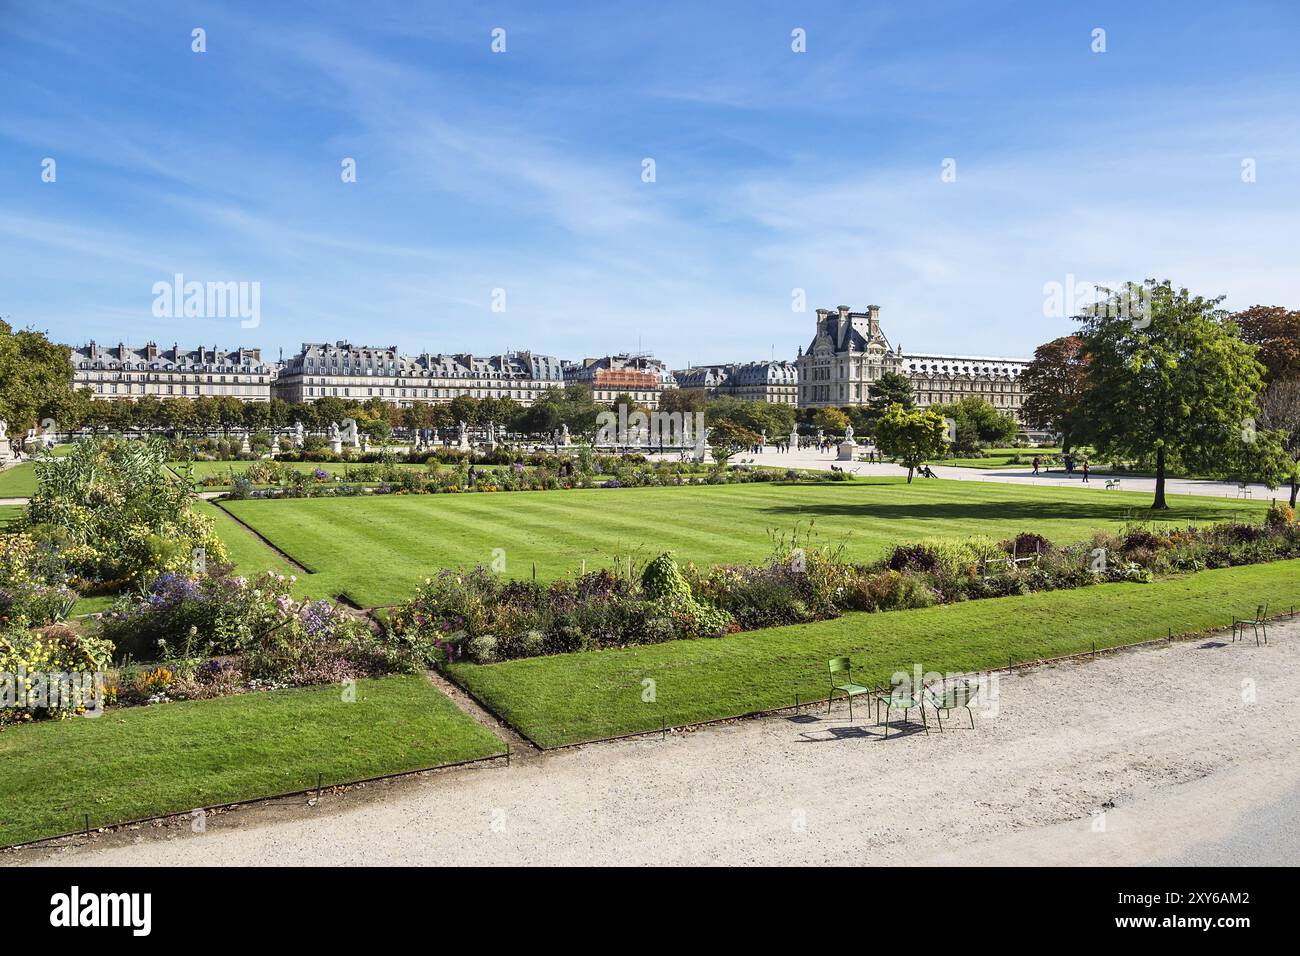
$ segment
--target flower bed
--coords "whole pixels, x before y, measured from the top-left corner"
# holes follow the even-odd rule
[[[230,499],[326,497],[395,494],[467,493],[505,491],[539,491],[584,488],[623,488],[734,484],[761,482],[822,483],[852,480],[846,472],[801,471],[758,468],[744,465],[728,467],[713,466],[701,471],[698,466],[674,462],[647,462],[615,458],[597,459],[587,471],[574,460],[560,458],[544,464],[528,465],[521,461],[499,468],[470,472],[470,464],[462,459],[454,468],[423,473],[416,469],[399,469],[391,465],[364,465],[349,468],[346,476],[313,475],[286,468],[277,488],[253,488],[266,482],[251,471],[234,475]],[[361,484],[378,480],[377,485]]]
[[[1275,507],[1262,525],[1230,523],[1198,528],[1127,527],[1118,533],[1099,532],[1086,542],[1059,547],[1031,532],[1005,541],[926,542],[900,546],[881,561],[861,566],[845,562],[837,549],[779,546],[767,564],[678,569],[670,554],[660,555],[638,576],[631,569],[601,570],[546,585],[500,578],[482,567],[469,571],[446,571],[426,580],[410,601],[394,609],[387,620],[390,639],[417,651],[421,659],[468,660],[477,663],[696,638],[832,618],[846,611],[887,611],[1115,582],[1147,583],[1159,575],[1300,557],[1300,530],[1287,507]]]
[[[294,579],[269,572],[251,580],[214,568],[212,573],[188,575],[165,571],[139,592],[124,596],[96,621],[74,627],[14,628],[0,635],[0,675],[59,673],[95,678],[105,705],[134,705],[219,697],[235,693],[338,682],[409,670],[425,662],[411,655],[407,641],[388,641],[371,629],[367,620],[326,600],[294,600],[290,591]],[[56,706],[31,706],[25,700],[0,707],[0,724],[82,713],[95,703],[83,693]]]

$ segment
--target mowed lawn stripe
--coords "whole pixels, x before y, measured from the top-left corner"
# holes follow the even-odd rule
[[[534,658],[485,666],[459,663],[448,668],[453,677],[499,715],[541,746],[554,746],[729,717],[792,705],[825,699],[828,683],[825,663],[833,656],[850,655],[856,682],[885,686],[896,671],[971,672],[1005,668],[1009,661],[1021,663],[1160,638],[1228,627],[1233,615],[1248,616],[1264,600],[1280,611],[1300,603],[1300,559],[1202,572],[1147,584],[1111,584],[908,611],[848,614],[837,620],[744,633],[713,640],[678,641],[632,648]],[[654,703],[645,702],[646,679],[654,680]],[[1224,686],[1223,694],[1237,694],[1234,686]],[[1206,652],[1233,653],[1231,647]]]
[[[408,598],[419,580],[441,569],[490,564],[494,547],[506,550],[508,575],[527,578],[536,560],[539,580],[551,580],[580,570],[584,558],[589,569],[625,559],[630,551],[646,557],[668,549],[699,565],[763,561],[771,552],[770,529],[787,537],[795,526],[816,526],[815,544],[844,545],[849,560],[875,560],[895,544],[928,538],[1009,537],[1021,531],[1035,531],[1059,542],[1079,540],[1099,528],[1117,528],[1147,502],[1147,495],[1083,489],[929,480],[908,486],[902,479],[873,478],[825,485],[770,484],[308,499],[227,502],[227,508],[319,575],[310,587],[329,585],[364,606],[390,605]],[[1159,516],[1165,522],[1222,520],[1245,513],[1258,517],[1267,503],[1185,496],[1171,499],[1172,510]]]
[[[724,553],[732,521],[694,509],[683,515],[674,513],[670,502],[659,502],[670,507],[646,508],[643,504],[632,508],[635,502],[631,494],[623,495],[616,489],[602,490],[603,499],[572,504],[552,498],[530,503],[530,509],[548,518],[550,529],[560,522],[572,532],[567,547],[561,542],[548,549],[564,564],[571,565],[575,557],[588,556],[588,562],[622,560],[630,553],[637,552],[644,560],[663,550],[657,543],[668,528],[676,540],[675,547],[693,553]],[[628,489],[633,492],[653,489]],[[566,550],[574,553],[571,557],[564,554]]]

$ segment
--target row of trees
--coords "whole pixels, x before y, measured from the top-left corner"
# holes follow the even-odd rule
[[[1273,486],[1289,481],[1292,508],[1300,488],[1300,312],[1273,306],[1256,306],[1233,315],[1219,308],[1222,298],[1207,299],[1165,282],[1128,283],[1076,317],[1081,331],[1040,346],[1021,380],[1027,396],[1021,411],[1026,423],[1060,432],[1065,451],[1080,443],[1092,444],[1104,454],[1133,459],[1150,466],[1156,476],[1155,508],[1165,508],[1165,477],[1175,469],[1211,476],[1261,481]],[[1132,303],[1146,303],[1135,313]]]

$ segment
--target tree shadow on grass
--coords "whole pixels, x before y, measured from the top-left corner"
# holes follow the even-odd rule
[[[896,519],[1059,521],[1064,520],[1120,521],[1133,516],[1141,521],[1153,518],[1160,521],[1180,522],[1196,515],[1193,511],[1174,510],[1157,512],[1110,503],[999,500],[992,502],[967,501],[939,502],[910,501],[893,503],[865,501],[847,502],[809,502],[801,504],[775,505],[762,509],[764,513],[779,517],[828,517]]]

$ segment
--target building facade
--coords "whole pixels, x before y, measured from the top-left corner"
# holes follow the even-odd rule
[[[798,370],[794,362],[787,361],[760,361],[755,362],[700,366],[672,372],[678,388],[702,388],[708,396],[723,396],[797,406],[799,400]]]
[[[463,394],[477,399],[509,398],[524,406],[531,405],[549,389],[563,386],[563,366],[558,358],[525,351],[482,357],[465,354],[401,354],[396,347],[385,348],[358,346],[342,341],[334,343],[304,343],[301,351],[286,362],[275,380],[274,395],[290,403],[312,402],[328,396],[364,402],[376,397],[394,405],[409,406],[418,403],[446,403]]]
[[[79,390],[88,389],[96,399],[139,399],[147,395],[158,397],[215,397],[228,396],[251,402],[268,402],[277,370],[275,365],[262,361],[259,348],[224,350],[202,346],[182,353],[175,343],[171,349],[160,349],[152,341],[137,349],[120,343],[116,346],[102,346],[92,341],[86,345],[71,348],[71,357],[74,369],[73,386]]]
[[[854,312],[844,305],[834,310],[818,309],[816,332],[806,351],[801,349],[797,358],[799,407],[855,406],[867,403],[872,395],[872,383],[886,372],[897,372],[910,379],[917,404],[922,407],[949,403],[968,397],[978,397],[1019,419],[1024,396],[1019,379],[1029,360],[927,353],[909,353],[891,345],[880,327],[879,307],[872,305],[864,312]]]
[[[865,312],[852,312],[848,306],[839,306],[836,311],[818,308],[815,334],[807,349],[801,348],[795,362],[797,368],[799,407],[839,407],[865,404],[871,396],[871,384],[887,371],[901,372],[902,354],[892,348],[880,327],[878,306],[870,305]]]
[[[982,398],[999,410],[1012,413],[1020,422],[1020,411],[1024,396],[1019,379],[1028,361],[1019,359],[984,357],[967,357],[938,354],[903,353],[903,372],[911,381],[917,404],[922,407],[950,403],[972,396]]]
[[[581,384],[590,387],[594,402],[611,404],[620,394],[626,394],[639,404],[651,409],[658,408],[659,397],[664,389],[676,387],[676,381],[663,362],[648,355],[632,355],[625,353],[599,358],[587,358],[579,362],[566,363],[563,370],[564,382],[568,384]]]

